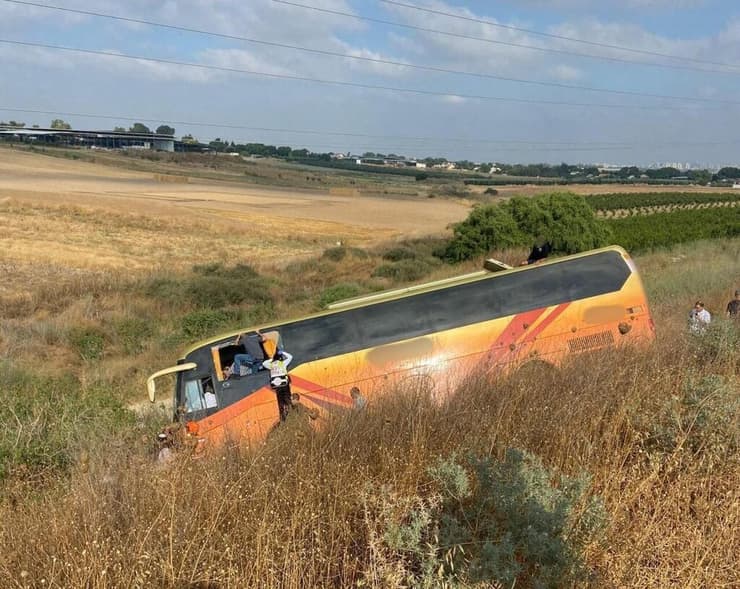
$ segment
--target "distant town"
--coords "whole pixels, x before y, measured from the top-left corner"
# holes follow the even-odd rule
[[[271,145],[257,142],[239,143],[218,138],[205,143],[189,134],[176,138],[174,128],[163,124],[153,130],[139,121],[128,128],[116,127],[111,131],[73,129],[70,124],[60,119],[54,119],[48,127],[30,126],[18,121],[0,122],[0,141],[34,145],[119,150],[153,150],[167,152],[194,152],[246,158],[277,158],[309,165],[365,171],[413,175],[422,180],[431,177],[436,173],[453,172],[473,174],[477,177],[466,181],[472,184],[498,184],[510,181],[512,177],[538,181],[545,183],[580,183],[603,182],[683,184],[693,184],[740,187],[740,165],[726,164],[679,162],[658,162],[645,165],[605,163],[550,164],[544,163],[530,164],[460,160],[452,161],[444,157],[413,157],[392,153],[364,152],[360,154],[332,152],[315,152],[305,148]]]

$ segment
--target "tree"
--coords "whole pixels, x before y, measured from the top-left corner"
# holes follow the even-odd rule
[[[115,128],[114,126],[113,132],[126,132],[126,130],[125,128],[120,126],[116,126]]]
[[[175,134],[175,130],[174,128],[167,125],[161,125],[156,129],[155,133],[159,135],[173,135]]]
[[[453,262],[466,260],[493,250],[513,247],[530,246],[535,240],[542,239],[550,242],[555,253],[571,254],[603,246],[609,242],[611,235],[605,223],[596,217],[584,197],[569,193],[556,192],[529,198],[515,197],[504,203],[476,207],[464,221],[453,227],[453,236],[441,257]]]
[[[151,133],[151,130],[145,125],[141,123],[137,122],[131,127],[130,126],[129,132],[138,133]]]
[[[181,137],[181,141],[182,143],[193,144],[198,143],[198,140],[195,138],[190,134],[186,134]]]
[[[723,167],[716,173],[716,178],[721,180],[724,179],[732,179],[732,180],[740,178],[740,168],[734,167]]]
[[[63,120],[61,119],[55,119],[51,121],[50,128],[55,129],[63,130],[67,130],[71,129],[71,125]]]
[[[228,143],[221,140],[221,138],[217,138],[209,143],[209,148],[214,151],[219,152],[225,151],[227,147],[229,147]]]

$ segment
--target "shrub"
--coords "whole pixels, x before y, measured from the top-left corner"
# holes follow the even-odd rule
[[[641,448],[653,457],[675,452],[680,448],[685,448],[701,458],[709,467],[736,454],[738,449],[737,422],[740,412],[740,400],[737,395],[734,383],[730,379],[717,375],[708,375],[701,377],[693,376],[684,381],[678,394],[666,400],[655,413],[647,416],[641,411],[633,416],[633,422],[641,436]]]
[[[143,351],[144,342],[155,333],[151,322],[145,319],[136,317],[131,317],[122,319],[115,323],[114,327],[117,338],[123,349],[128,354],[137,354]]]
[[[377,494],[365,498],[365,518],[370,528],[370,545],[385,580],[412,587],[469,586],[480,583],[486,586],[565,587],[588,578],[589,573],[584,560],[584,548],[599,536],[606,526],[606,514],[601,498],[586,495],[591,481],[587,474],[572,478],[548,470],[536,456],[511,448],[500,463],[487,458],[469,458],[463,465],[454,457],[439,461],[427,471],[434,490],[429,496],[401,497],[383,486]]]
[[[394,262],[407,259],[413,259],[417,257],[417,252],[409,247],[405,246],[398,246],[385,251],[382,255],[382,259]]]
[[[223,328],[229,323],[234,321],[237,317],[236,313],[232,311],[220,310],[201,310],[189,313],[184,316],[181,321],[181,327],[184,334],[193,338],[198,338],[212,334],[218,330]]]
[[[376,277],[388,278],[396,282],[407,282],[419,280],[430,272],[435,264],[431,263],[426,260],[408,259],[403,259],[398,262],[379,265],[373,272],[371,276]]]
[[[0,480],[12,473],[36,484],[64,471],[71,465],[80,449],[94,445],[96,441],[105,440],[110,443],[110,432],[132,431],[133,415],[104,387],[84,387],[76,380],[68,376],[57,378],[42,377],[22,371],[6,363],[0,363],[0,375],[7,398],[0,408]]]
[[[484,194],[489,195],[496,195],[498,194],[498,190],[494,188],[490,187],[488,187],[484,192]]]
[[[270,286],[268,280],[262,277],[250,266],[243,264],[238,264],[232,268],[227,268],[218,263],[198,266],[194,266],[192,276],[177,280],[166,277],[158,277],[151,280],[144,289],[148,295],[175,304],[188,303],[203,308],[218,309],[226,306],[246,303],[263,303],[271,299]]]
[[[331,261],[338,262],[345,258],[347,254],[347,248],[343,246],[339,246],[335,247],[329,248],[323,252],[322,257],[323,259],[327,259]]]
[[[75,327],[70,330],[68,334],[68,339],[70,343],[84,361],[92,361],[99,360],[103,356],[105,344],[105,335],[100,328],[92,326],[86,327]]]
[[[340,283],[325,289],[319,297],[318,305],[323,308],[337,301],[354,297],[360,294],[362,290],[360,286],[354,283]]]

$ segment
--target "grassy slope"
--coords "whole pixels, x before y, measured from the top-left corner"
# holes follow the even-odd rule
[[[737,407],[716,391],[698,408],[685,399],[703,377],[737,378],[737,361],[725,342],[685,340],[685,310],[700,297],[717,316],[740,276],[740,241],[736,239],[687,245],[638,258],[658,327],[659,343],[647,354],[616,356],[566,368],[558,381],[534,381],[473,385],[447,410],[403,397],[358,417],[341,417],[315,434],[296,423],[260,449],[225,455],[221,461],[185,463],[165,471],[153,468],[149,440],[155,424],[128,415],[121,404],[142,395],[146,373],[172,362],[177,345],[186,341],[181,318],[194,312],[193,302],[173,306],[165,289],[198,284],[198,274],[176,273],[155,293],[146,278],[131,281],[125,273],[75,274],[50,283],[43,279],[23,297],[5,296],[0,334],[1,369],[9,394],[20,401],[0,412],[0,441],[8,465],[0,503],[0,583],[57,586],[182,586],[198,580],[220,581],[224,586],[348,586],[362,578],[371,579],[399,563],[378,561],[381,553],[372,551],[372,532],[383,523],[362,511],[385,483],[402,498],[425,494],[428,464],[456,450],[500,457],[505,447],[514,446],[535,451],[547,464],[569,474],[590,472],[594,491],[604,498],[611,524],[603,541],[588,548],[588,563],[598,572],[598,586],[729,586],[737,580],[730,563],[737,550],[737,441],[722,414],[737,421]],[[384,262],[379,255],[343,248],[317,261],[300,262],[288,272],[262,270],[277,303],[221,319],[238,323],[268,315],[293,315],[309,310],[328,288],[346,282],[367,290],[389,285],[389,279],[371,275]],[[420,254],[403,272],[427,262],[433,243],[417,245]],[[70,374],[50,380],[32,374]],[[250,282],[238,282],[236,291],[255,286]],[[453,270],[429,268],[437,276]]]

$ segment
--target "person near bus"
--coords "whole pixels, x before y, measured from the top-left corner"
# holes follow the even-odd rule
[[[732,319],[736,319],[740,318],[740,289],[736,289],[734,295],[735,293],[735,298],[728,303],[726,309],[726,314],[728,318]]]
[[[270,385],[276,395],[281,422],[286,420],[292,404],[290,382],[290,377],[286,368],[292,360],[292,355],[278,348],[275,351],[272,358],[264,361],[263,366],[270,371]]]
[[[537,238],[527,259],[519,265],[522,266],[533,264],[541,261],[549,256],[553,248],[551,243],[541,236]]]
[[[706,329],[711,322],[711,314],[707,311],[703,302],[701,301],[697,301],[689,314],[689,328],[692,333],[701,335],[701,334],[705,333]]]
[[[251,339],[247,333],[238,335],[233,345],[243,344],[245,352],[235,354],[232,366],[229,371],[230,375],[244,376],[258,372],[262,363],[260,359],[264,357],[261,352],[266,340],[260,332],[256,330],[257,339]]]

